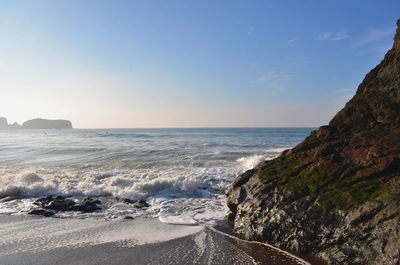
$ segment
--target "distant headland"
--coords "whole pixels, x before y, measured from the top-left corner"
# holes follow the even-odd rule
[[[25,122],[21,125],[15,122],[12,124],[8,124],[8,122],[6,118],[2,117],[0,117],[0,130],[9,129],[7,130],[22,129],[73,129],[71,121],[67,120],[51,120],[38,118],[36,119],[29,120]]]

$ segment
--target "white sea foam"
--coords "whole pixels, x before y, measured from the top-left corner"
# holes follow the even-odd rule
[[[224,194],[226,189],[237,175],[256,166],[259,162],[275,157],[288,146],[297,142],[299,138],[271,139],[260,145],[259,138],[249,136],[249,132],[216,130],[204,131],[156,130],[140,131],[130,130],[110,131],[106,138],[100,131],[78,130],[70,132],[53,132],[44,134],[40,132],[0,133],[0,198],[17,197],[22,199],[0,203],[0,213],[26,214],[33,206],[32,202],[39,197],[51,195],[80,196],[96,196],[111,198],[100,213],[80,216],[104,216],[108,218],[120,218],[126,216],[148,215],[157,217],[165,223],[176,223],[199,224],[210,223],[224,218],[228,211]],[[115,198],[146,199],[152,206],[146,210],[139,210],[120,202]],[[56,216],[79,216],[77,213],[63,213]],[[255,128],[254,135],[259,137],[260,131]],[[264,132],[268,140],[268,128]]]
[[[239,162],[241,164],[242,168],[246,169],[246,170],[254,168],[256,165],[265,160],[266,160],[266,157],[263,155],[252,155],[254,156],[243,157],[238,159],[237,162]]]

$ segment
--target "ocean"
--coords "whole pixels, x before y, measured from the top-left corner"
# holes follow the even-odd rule
[[[314,129],[310,128],[233,128],[203,129],[85,129],[63,130],[28,130],[0,131],[0,199],[8,197],[17,197],[18,199],[0,203],[0,214],[25,215],[32,209],[34,200],[40,197],[51,195],[70,196],[74,198],[90,196],[100,198],[103,203],[102,210],[92,214],[72,212],[57,213],[55,217],[88,218],[94,216],[109,219],[120,219],[129,216],[149,216],[158,218],[161,222],[173,224],[209,224],[224,219],[228,212],[225,199],[225,191],[237,175],[252,168],[261,161],[274,158],[284,150],[292,147],[301,142]],[[151,206],[146,209],[138,209],[125,204],[122,199],[145,199]]]

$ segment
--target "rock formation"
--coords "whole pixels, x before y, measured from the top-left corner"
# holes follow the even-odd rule
[[[73,129],[72,124],[70,121],[66,120],[55,120],[39,119],[41,118],[31,120],[24,122],[22,126],[15,122],[12,124],[8,124],[8,122],[6,118],[2,117],[0,117],[0,130],[6,130],[27,129]]]
[[[7,129],[8,127],[8,122],[6,118],[2,117],[0,117],[0,129]]]
[[[21,125],[20,125],[16,122],[12,123],[14,124],[8,125],[8,129],[14,130],[17,129],[21,129]]]
[[[263,162],[254,169],[246,172],[237,178],[228,192],[228,205],[231,211],[234,231],[250,239],[262,241],[299,252],[316,254],[333,264],[400,264],[400,258],[400,23],[400,19],[393,46],[379,65],[369,72],[358,88],[356,95],[335,116],[327,126],[320,127],[295,148],[285,151],[275,159]]]
[[[0,130],[5,130],[16,129],[20,129],[21,127],[18,123],[8,124],[8,122],[6,118],[2,117],[0,117]]]
[[[39,119],[35,119],[27,121],[22,124],[22,128],[25,129],[72,129],[72,124],[70,121],[66,120],[51,120],[43,119],[37,118]]]

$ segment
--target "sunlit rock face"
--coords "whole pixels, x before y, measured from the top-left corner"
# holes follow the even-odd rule
[[[400,19],[393,47],[385,56],[381,63],[368,73],[358,88],[356,95],[335,116],[328,125],[320,127],[296,147],[281,154],[278,158],[261,163],[255,168],[238,177],[228,192],[228,205],[232,212],[230,217],[233,222],[234,230],[248,238],[267,242],[296,251],[317,254],[333,264],[398,264],[400,243],[400,26]]]

